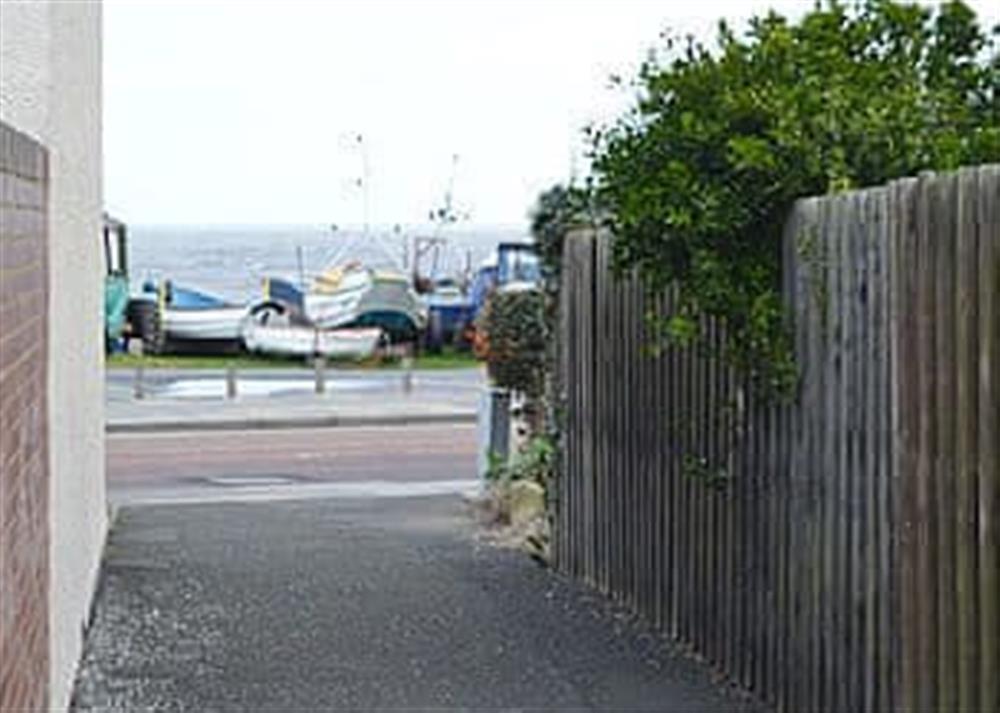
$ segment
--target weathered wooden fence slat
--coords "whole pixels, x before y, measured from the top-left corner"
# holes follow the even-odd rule
[[[981,648],[980,655],[980,670],[981,710],[1000,710],[1000,681],[995,673],[1000,669],[1000,576],[1000,459],[997,452],[1000,439],[1000,365],[1000,241],[1000,166],[994,165],[979,172],[977,216],[978,259],[976,263],[978,288],[977,299],[978,317],[978,388],[977,421],[978,472],[979,600]]]
[[[611,277],[609,241],[593,234],[572,235],[566,242],[560,321],[560,386],[566,409],[562,473],[555,489],[554,550],[557,565],[639,612],[671,635],[687,642],[777,710],[1000,710],[1000,551],[996,519],[1000,516],[1000,383],[1000,165],[896,181],[889,186],[798,202],[785,225],[782,287],[792,324],[800,381],[792,404],[763,404],[717,356],[726,346],[725,324],[704,319],[705,351],[668,346],[652,353],[647,313],[668,315],[677,303],[674,289],[650,296],[635,279]]]

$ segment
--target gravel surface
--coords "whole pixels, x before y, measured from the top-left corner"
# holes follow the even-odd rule
[[[542,708],[691,711],[757,710],[753,704],[714,682],[708,670],[596,593],[536,564],[520,553],[482,543],[460,501],[452,496],[423,498],[131,507],[121,510],[109,539],[101,583],[74,698],[74,710],[294,710],[395,708],[494,709]]]

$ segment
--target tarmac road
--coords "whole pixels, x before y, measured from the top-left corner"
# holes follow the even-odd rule
[[[435,486],[437,492],[463,492],[475,485],[476,455],[476,430],[474,424],[413,424],[406,426],[378,426],[265,430],[168,432],[160,433],[112,433],[107,436],[107,479],[109,498],[113,504],[156,502],[226,500],[308,497],[345,493],[345,488],[382,485],[387,492],[410,494]],[[359,490],[361,494],[379,494],[375,491]]]

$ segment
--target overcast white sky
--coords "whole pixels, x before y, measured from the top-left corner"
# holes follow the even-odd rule
[[[456,200],[476,224],[520,224],[538,191],[567,178],[582,147],[581,130],[588,122],[613,117],[627,105],[627,97],[608,89],[609,75],[631,72],[665,28],[708,37],[720,16],[738,22],[770,7],[794,16],[811,6],[811,0],[703,0],[684,2],[569,0],[438,1],[258,0],[106,0],[104,9],[106,194],[109,210],[132,223],[361,223],[364,215],[362,192],[353,184],[364,172],[356,135],[363,134],[369,160],[371,218],[376,223],[418,223],[440,202],[457,153]],[[1000,20],[1000,2],[972,1],[988,25]]]

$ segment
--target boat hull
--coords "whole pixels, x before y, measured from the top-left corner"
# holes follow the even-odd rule
[[[248,320],[247,309],[243,307],[233,307],[206,309],[178,309],[167,307],[160,312],[160,339],[158,351],[167,354],[237,354],[244,349],[242,335],[244,322]]]
[[[243,324],[249,315],[246,307],[231,307],[207,309],[178,309],[167,307],[162,310],[161,325],[166,337],[171,340],[194,341],[229,341],[238,342],[242,340]]]
[[[337,288],[328,292],[310,291],[303,296],[303,311],[308,322],[322,329],[333,329],[351,327],[377,327],[383,329],[392,341],[400,341],[415,338],[426,326],[428,313],[403,276],[376,272],[371,270],[359,270],[345,274]]]
[[[378,346],[383,334],[379,328],[324,330],[300,326],[268,326],[251,323],[247,325],[243,335],[244,344],[249,351],[266,354],[290,356],[322,356],[330,358],[361,359],[371,356]]]

